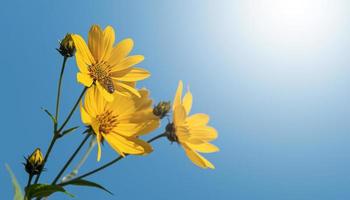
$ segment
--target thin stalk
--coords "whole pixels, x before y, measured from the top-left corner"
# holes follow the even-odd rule
[[[92,138],[90,142],[89,146],[84,155],[77,165],[74,168],[71,172],[62,178],[62,182],[65,182],[70,180],[75,177],[78,173],[80,169],[86,161],[94,147],[95,147],[96,143],[97,143],[95,138]]]
[[[78,99],[70,112],[66,119],[58,130],[57,133],[60,133],[69,121],[72,116],[74,113],[74,112],[78,106],[81,100],[88,88],[86,86],[81,93]]]
[[[43,161],[43,165],[42,169],[44,169],[46,162],[50,154],[55,143],[58,138],[56,134],[54,134],[50,144],[47,150]],[[39,180],[40,176],[41,175],[43,170],[41,170],[38,175],[37,175],[35,180],[34,183],[35,184],[37,184]]]
[[[31,183],[33,176],[31,173],[28,178],[27,186],[25,188],[25,192],[27,188],[31,185]],[[25,193],[24,199],[26,199],[27,195],[27,193],[26,191]]]
[[[64,72],[65,67],[67,59],[67,57],[64,57],[63,61],[60,75],[59,79],[57,96],[56,101],[56,110],[55,119],[56,121],[54,125],[54,132],[53,137],[47,150],[44,158],[43,165],[43,169],[50,154],[55,143],[58,138],[57,125],[59,104],[61,89],[62,79]],[[43,170],[41,170],[37,176],[34,182],[35,185],[38,182],[40,177]]]
[[[125,157],[121,156],[120,156],[113,160],[107,163],[102,166],[91,171],[80,176],[63,183],[59,184],[60,185],[62,186],[70,184],[70,183],[80,179],[82,179],[93,174],[102,170],[112,165],[122,159],[129,155],[130,154],[126,154]],[[149,143],[150,143],[158,139],[166,136],[166,134],[164,133],[161,134],[147,141]]]
[[[31,180],[32,182],[33,175],[29,175],[27,184],[26,188],[28,188],[31,184]]]
[[[68,57],[65,56],[63,60],[63,62],[60,74],[58,85],[56,101],[55,120],[56,118],[55,129],[55,133],[57,130],[57,125],[59,113],[60,98],[61,94],[61,89],[63,76],[65,68],[66,62],[68,58]]]
[[[75,151],[63,167],[55,178],[51,184],[54,185],[55,185],[58,180],[62,175],[73,160],[83,146],[90,136],[91,134],[89,133],[85,133],[87,134],[81,143],[77,148]]]
[[[29,176],[26,188],[30,186],[33,176],[34,175],[29,175]]]

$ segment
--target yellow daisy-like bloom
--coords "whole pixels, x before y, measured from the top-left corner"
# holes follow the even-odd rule
[[[159,118],[153,115],[151,106],[153,101],[149,98],[149,92],[145,89],[138,90],[140,97],[133,96],[129,97],[121,95],[117,93],[114,94],[114,100],[111,102],[106,101],[102,96],[102,95],[94,85],[92,88],[88,89],[84,101],[84,105],[80,105],[81,113],[81,118],[84,124],[91,126],[95,134],[98,145],[98,152],[97,159],[99,162],[101,155],[101,147],[100,143],[105,140],[113,149],[121,155],[130,154],[143,155],[151,152],[152,148],[148,143],[138,138],[138,136],[149,133],[159,126]]]
[[[192,106],[192,95],[189,90],[185,95],[183,99],[181,99],[182,96],[183,84],[180,80],[174,100],[173,105],[173,123],[167,126],[168,139],[172,141],[178,142],[184,149],[186,154],[191,161],[198,166],[202,168],[208,168],[215,169],[214,165],[198,153],[210,153],[219,151],[219,148],[209,142],[217,138],[217,132],[214,128],[207,125],[209,121],[209,116],[205,114],[199,113],[189,116],[190,111]]]
[[[94,83],[107,101],[113,101],[113,96],[112,94],[116,92],[122,94],[127,95],[131,92],[140,98],[140,93],[135,89],[134,84],[137,81],[142,80],[150,76],[149,72],[143,69],[134,67],[133,66],[143,61],[144,57],[141,55],[128,56],[133,47],[133,40],[129,38],[123,40],[113,47],[115,40],[115,34],[114,30],[111,26],[107,26],[103,31],[98,25],[93,25],[90,30],[88,36],[88,44],[86,44],[84,40],[80,35],[74,34],[72,36],[76,49],[76,61],[80,72],[77,73],[77,81],[89,88]]]

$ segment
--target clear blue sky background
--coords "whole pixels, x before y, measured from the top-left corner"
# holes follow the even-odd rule
[[[155,152],[148,156],[128,158],[105,171],[89,178],[115,192],[114,197],[97,189],[71,187],[67,190],[76,195],[76,199],[174,199],[191,200],[195,199],[280,200],[344,200],[350,198],[350,91],[350,15],[350,5],[346,0],[331,1],[340,9],[336,17],[326,24],[319,23],[324,28],[318,33],[297,39],[291,36],[277,35],[280,39],[272,40],[255,33],[253,23],[246,19],[246,0],[214,1],[206,0],[188,1],[184,0],[174,1],[155,0],[151,1],[123,1],[119,0],[85,1],[10,0],[1,2],[0,13],[1,32],[0,37],[1,78],[0,119],[1,129],[0,162],[0,199],[12,199],[12,188],[9,177],[5,169],[5,162],[10,165],[23,186],[27,179],[22,165],[23,157],[39,147],[45,150],[51,137],[51,126],[49,118],[39,108],[45,107],[53,111],[59,70],[63,58],[55,51],[59,40],[68,32],[80,33],[86,37],[90,24],[112,25],[116,30],[118,40],[131,36],[135,42],[134,53],[144,54],[146,59],[141,66],[153,72],[151,78],[138,84],[150,89],[155,100],[172,100],[179,79],[190,85],[194,98],[193,112],[204,112],[211,115],[211,123],[220,132],[220,137],[214,143],[220,147],[221,152],[205,156],[217,166],[215,171],[198,169],[186,158],[182,149],[164,140],[154,143]],[[54,150],[42,180],[49,181],[83,137],[78,131],[58,143]],[[75,61],[70,59],[64,79],[62,113],[67,113],[82,88],[75,80],[76,67]],[[101,163],[108,161],[117,155],[105,144]],[[99,165],[95,160],[96,150],[82,170],[86,171]],[[80,123],[79,113],[75,113],[71,125]],[[56,200],[70,198],[60,194],[49,199]],[[314,41],[323,30],[328,30],[327,35]],[[328,28],[327,24],[338,24]]]

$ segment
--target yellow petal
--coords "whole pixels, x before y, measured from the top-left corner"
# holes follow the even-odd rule
[[[118,124],[116,128],[115,128],[112,130],[126,137],[136,136],[137,131],[138,127],[139,125],[140,127],[140,124],[132,123],[122,123]]]
[[[110,26],[108,26],[104,29],[103,34],[103,50],[102,48],[103,54],[101,60],[107,60],[110,56],[111,52],[113,48],[113,45],[115,41],[115,34],[114,29]]]
[[[184,122],[186,118],[186,112],[183,106],[181,105],[177,105],[179,106],[176,106],[174,111],[173,114],[173,119],[176,126],[181,126]]]
[[[80,35],[74,34],[73,33],[72,38],[74,42],[77,53],[80,54],[80,58],[84,61],[82,62],[86,63],[87,65],[91,65],[95,63],[95,60],[92,55],[89,49],[84,40]]]
[[[137,89],[134,88],[128,85],[121,82],[117,82],[116,85],[117,85],[124,88],[125,89],[129,91],[138,97],[142,97],[141,96]]]
[[[99,95],[100,92],[98,91],[97,86],[93,85],[87,90],[87,91],[85,95],[84,106],[86,110],[90,115],[92,117],[96,117],[96,115],[101,113],[103,111],[105,103],[105,101],[101,95]]]
[[[119,116],[123,114],[128,112],[129,109],[133,109],[134,107],[134,102],[133,102],[131,97],[127,97],[122,95],[117,92],[119,91],[115,91],[113,95],[114,95],[114,99],[113,102],[109,102],[107,105],[107,108],[110,109],[114,110]],[[133,94],[132,96],[134,96]]]
[[[84,124],[91,124],[91,118],[90,116],[82,105],[82,103],[80,103],[81,119]]]
[[[137,134],[138,136],[142,135],[147,134],[155,130],[160,126],[160,122],[158,118],[157,120],[153,120],[146,123],[143,127],[138,130]]]
[[[101,61],[103,44],[103,33],[101,29],[98,25],[92,25],[88,34],[88,46],[91,52],[91,53],[95,59],[96,63],[97,62]]]
[[[121,60],[122,60],[130,53],[132,49],[134,44],[132,39],[128,38],[127,38],[118,43],[112,50],[111,54],[108,60],[108,64],[109,62],[111,66],[114,66],[121,62]]]
[[[196,151],[203,153],[209,153],[218,152],[219,150],[219,148],[218,147],[214,145],[209,143],[193,144],[187,142],[186,144],[192,149],[194,149]]]
[[[106,89],[104,89],[98,81],[96,81],[96,85],[98,90],[102,95],[106,101],[111,102],[115,99],[114,98],[113,94],[109,93]]]
[[[111,63],[112,69],[111,67],[112,75],[116,74],[113,72],[118,72],[129,68],[133,66],[138,64],[144,60],[144,56],[140,55],[132,55],[134,56],[129,56],[125,58],[119,63],[116,65],[112,65]]]
[[[196,152],[194,151],[185,144],[183,144],[184,149],[186,154],[191,161],[196,165],[202,168],[208,168],[215,169],[214,165],[202,156]]]
[[[88,74],[84,74],[79,72],[77,74],[77,81],[87,87],[89,87],[93,84],[93,80]]]
[[[188,117],[187,118],[186,120],[190,127],[191,126],[205,126],[209,121],[209,116],[205,114],[201,113],[196,113],[198,114],[194,114]]]
[[[175,96],[173,103],[173,110],[175,110],[175,107],[181,104],[181,99],[183,87],[183,84],[181,80],[180,79],[178,86]]]
[[[100,135],[101,134],[99,129],[100,125],[96,120],[97,119],[92,119],[91,124],[91,126],[95,134],[96,135]]]
[[[141,154],[145,153],[145,150],[143,146],[136,140],[132,138],[130,138],[124,137],[118,134],[110,133],[109,134],[105,134],[104,137],[106,140],[112,147],[114,149],[118,152],[117,149],[124,153],[129,154]]]
[[[150,75],[151,74],[147,71],[143,69],[139,68],[131,68],[129,72],[124,75],[123,76],[114,78],[116,80],[122,81],[131,82],[142,80],[148,78]]]
[[[141,146],[144,150],[144,152],[140,155],[146,155],[152,152],[153,150],[152,146],[148,143],[136,137],[128,138],[131,140],[136,144]]]
[[[190,131],[189,129],[190,134],[190,138],[203,140],[204,141],[210,141],[216,139],[218,134],[217,133],[216,129],[212,127],[208,126],[200,126],[198,127],[190,127]]]
[[[87,74],[90,72],[88,71],[89,65],[91,65],[91,62],[90,64],[86,63],[83,57],[80,52],[77,52],[75,55],[77,65],[79,69],[79,71],[85,74]]]
[[[183,99],[183,105],[186,111],[187,115],[190,113],[192,105],[192,95],[190,91],[188,91],[185,95]]]

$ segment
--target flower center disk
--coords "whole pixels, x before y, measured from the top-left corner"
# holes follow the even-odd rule
[[[108,134],[115,126],[116,128],[117,122],[117,116],[113,115],[112,112],[113,111],[107,111],[100,115],[97,115],[96,118],[100,125],[99,127],[99,131],[105,133],[103,134]]]
[[[115,90],[113,82],[111,77],[110,76],[110,64],[109,66],[107,62],[101,62],[94,64],[89,67],[89,70],[91,78],[95,81],[98,81],[102,86],[105,89],[110,93],[113,93]]]

